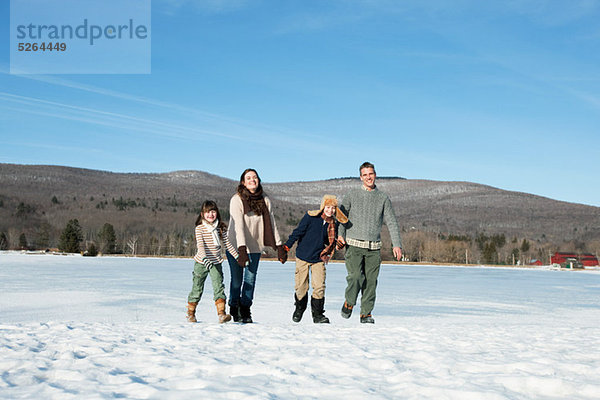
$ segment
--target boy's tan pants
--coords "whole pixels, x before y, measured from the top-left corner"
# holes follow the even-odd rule
[[[302,299],[307,294],[309,286],[309,271],[312,276],[312,289],[313,287],[312,297],[316,299],[320,299],[324,298],[325,289],[326,269],[324,262],[310,263],[296,258],[295,283],[295,292],[298,299]]]

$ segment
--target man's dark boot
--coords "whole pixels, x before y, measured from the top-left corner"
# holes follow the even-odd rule
[[[351,314],[352,314],[353,306],[350,305],[345,301],[343,306],[341,310],[341,316],[346,319],[350,318]]]
[[[313,323],[330,323],[329,319],[324,315],[324,304],[325,300],[324,298],[320,299],[316,299],[313,297],[311,297],[311,307],[313,319]]]
[[[303,298],[299,300],[296,294],[294,294],[295,304],[295,309],[292,318],[293,321],[297,323],[301,321],[303,314],[305,311],[307,307],[308,299],[308,294],[305,294]]]
[[[360,315],[360,323],[367,323],[374,324],[375,321],[374,320],[371,314],[366,314],[368,315]]]
[[[240,305],[241,322],[244,323],[253,323],[253,321],[251,315],[251,311],[250,306],[248,306]]]
[[[230,305],[230,314],[235,322],[239,322],[241,319],[239,306],[237,305]]]

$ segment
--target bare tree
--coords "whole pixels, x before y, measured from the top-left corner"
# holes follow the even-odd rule
[[[127,246],[129,250],[130,254],[135,255],[137,254],[137,250],[138,240],[139,240],[137,235],[134,235],[128,239],[127,242]]]

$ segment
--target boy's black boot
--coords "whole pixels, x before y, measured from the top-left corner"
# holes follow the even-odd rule
[[[313,323],[330,323],[329,319],[324,315],[324,304],[325,300],[324,298],[320,299],[316,299],[313,297],[311,297],[311,307],[313,319]]]
[[[308,294],[305,294],[303,298],[299,300],[296,294],[294,294],[295,304],[295,309],[292,318],[293,321],[297,323],[301,321],[303,314],[305,311],[307,307],[308,299]]]
[[[253,323],[253,321],[251,315],[251,311],[250,306],[248,306],[240,305],[241,322],[244,323]]]

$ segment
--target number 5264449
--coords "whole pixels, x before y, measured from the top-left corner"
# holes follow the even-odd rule
[[[66,51],[67,47],[66,43],[62,42],[47,42],[37,43],[23,42],[18,44],[18,51],[34,52],[41,51]]]

